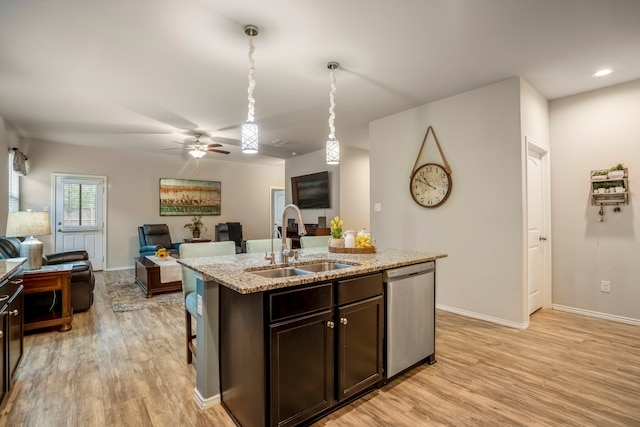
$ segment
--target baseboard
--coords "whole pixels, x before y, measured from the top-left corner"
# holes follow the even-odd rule
[[[588,310],[567,306],[553,304],[552,309],[560,311],[568,312],[581,315],[603,319],[638,326],[640,326],[640,319],[637,319],[620,316]]]
[[[508,321],[503,319],[468,311],[453,307],[443,305],[439,304],[436,304],[436,308],[445,311],[450,312],[464,316],[493,323],[498,324],[509,327],[519,329],[527,329],[529,325],[529,322],[524,323],[519,323]]]
[[[109,271],[115,271],[126,270],[130,270],[134,269],[134,266],[126,266],[122,267],[119,267],[105,268],[102,270],[100,270],[104,272]]]
[[[220,398],[220,394],[217,394],[208,398],[204,398],[200,393],[198,389],[194,387],[194,399],[196,403],[201,410],[205,410],[213,406],[220,404],[221,400]]]

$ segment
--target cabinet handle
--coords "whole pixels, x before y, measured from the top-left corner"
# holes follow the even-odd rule
[[[348,319],[343,317],[343,318],[340,319],[340,323],[344,325],[347,325],[348,323]]]
[[[9,311],[9,315],[12,316],[18,316],[19,312],[18,309],[13,309],[15,310]]]
[[[11,284],[18,285],[23,283],[23,279],[14,279],[10,281]]]
[[[2,338],[4,334],[3,335],[3,331],[0,331],[0,338]]]
[[[3,302],[8,300],[9,299],[9,295],[0,295],[0,302]]]
[[[333,329],[335,325],[334,326],[334,322],[330,320],[331,321],[327,321],[327,327],[331,328],[332,329]]]
[[[539,240],[542,241],[546,241],[547,239],[547,237],[543,236],[539,236]]]

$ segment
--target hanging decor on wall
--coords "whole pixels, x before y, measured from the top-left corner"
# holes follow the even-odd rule
[[[221,182],[217,181],[191,180],[162,178],[160,180],[160,216],[188,216],[195,215],[212,216],[221,214]]]
[[[412,197],[417,204],[423,207],[432,208],[442,205],[448,198],[452,188],[451,169],[443,152],[433,128],[429,126],[423,140],[415,163],[410,176],[410,192]],[[444,163],[444,166],[434,163],[427,163],[418,167],[418,163],[426,142],[429,133],[432,133],[438,149]]]
[[[249,49],[248,56],[249,60],[248,89],[248,116],[247,120],[242,126],[241,146],[243,153],[253,154],[258,152],[258,127],[256,123],[254,123],[255,115],[255,101],[253,94],[255,87],[255,63],[253,57],[254,50],[253,37],[258,34],[258,28],[253,25],[246,25],[244,29],[245,34],[249,36]]]
[[[335,117],[335,100],[334,100],[336,89],[336,82],[334,72],[339,66],[338,62],[332,61],[327,63],[327,67],[330,71],[330,97],[329,118],[328,122],[330,131],[326,143],[326,164],[333,165],[339,164],[340,154],[340,145],[335,135],[335,129],[334,125]]]

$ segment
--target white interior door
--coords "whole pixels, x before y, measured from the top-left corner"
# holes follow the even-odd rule
[[[547,239],[545,228],[545,212],[546,206],[544,194],[545,184],[544,176],[545,170],[543,160],[545,154],[528,147],[527,170],[528,220],[528,309],[530,314],[541,308],[543,304],[543,295],[545,287],[545,251]]]
[[[285,204],[285,190],[281,188],[272,188],[271,191],[272,216],[273,222],[272,227],[275,226],[279,227],[282,226],[282,215],[284,210]]]
[[[106,178],[100,177],[61,175],[55,174],[55,242],[56,252],[80,250],[86,250],[94,270],[104,270],[104,234],[105,230],[104,223],[104,191]]]

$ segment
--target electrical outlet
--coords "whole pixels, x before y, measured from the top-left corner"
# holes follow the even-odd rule
[[[374,211],[376,212],[380,212],[382,211],[382,207],[381,203],[375,203],[374,206]]]
[[[197,295],[197,314],[201,316],[202,314],[202,307],[203,303],[202,300],[202,296],[198,294]]]
[[[601,292],[608,293],[610,293],[611,289],[610,285],[611,287],[610,281],[606,281],[602,280],[601,283]]]

